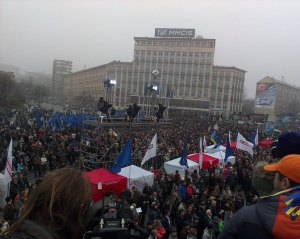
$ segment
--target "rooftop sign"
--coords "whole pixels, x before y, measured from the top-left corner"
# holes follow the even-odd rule
[[[155,37],[159,37],[174,38],[178,37],[181,38],[194,38],[195,36],[195,29],[183,29],[165,28],[155,28]]]

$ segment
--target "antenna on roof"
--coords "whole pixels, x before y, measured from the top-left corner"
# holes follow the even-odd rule
[[[285,79],[283,75],[282,77],[282,81],[285,82]]]

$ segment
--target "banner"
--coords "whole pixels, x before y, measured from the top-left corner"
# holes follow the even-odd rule
[[[265,132],[268,134],[273,134],[274,132],[275,122],[273,121],[269,121],[266,123],[266,127]]]
[[[236,143],[236,148],[239,149],[240,149],[249,153],[253,156],[253,147],[252,143],[248,142],[239,132],[238,135]]]
[[[257,85],[256,92],[255,107],[260,108],[274,108],[276,95],[277,90],[276,88],[276,84],[274,83],[258,83]]]

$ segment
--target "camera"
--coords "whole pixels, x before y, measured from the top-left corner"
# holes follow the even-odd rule
[[[131,228],[134,228],[133,217],[132,213],[129,206],[125,205],[124,197],[123,195],[121,203],[114,201],[107,197],[92,205],[88,208],[84,216],[84,224],[86,231],[84,235],[84,239],[100,239],[98,238],[107,239],[125,239],[129,238]]]

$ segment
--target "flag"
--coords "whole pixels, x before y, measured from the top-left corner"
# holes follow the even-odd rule
[[[4,184],[8,184],[11,180],[12,182],[12,138],[9,145],[9,146],[7,158],[5,170],[4,175],[4,179],[3,177]]]
[[[217,144],[215,140],[216,133],[215,129],[211,135],[211,136],[210,140],[216,145]]]
[[[225,157],[224,161],[227,162],[228,157],[232,156],[231,145],[230,134],[230,130],[227,136],[226,147]]]
[[[218,131],[219,127],[218,128],[217,122],[213,128],[214,130]]]
[[[147,161],[151,158],[156,156],[156,147],[157,139],[157,135],[156,133],[151,141],[146,153],[141,163],[141,166]]]
[[[166,98],[170,98],[171,95],[170,88],[171,87],[167,86]]]
[[[148,87],[146,82],[145,81],[144,92],[144,96],[147,96],[148,94]]]
[[[130,139],[128,139],[125,145],[122,150],[119,154],[115,160],[113,165],[111,167],[109,171],[113,173],[119,173],[121,171],[121,167],[125,166],[126,164],[130,163],[131,159],[131,148]]]
[[[202,137],[200,137],[200,144],[199,159],[199,163],[200,171],[202,168],[203,162],[203,158],[202,143]]]
[[[186,151],[187,143],[185,139],[183,146],[181,158],[179,162],[181,166],[186,166],[188,169],[188,166],[186,154]]]
[[[250,137],[250,141],[253,145],[255,148],[255,137],[252,131],[251,130]]]
[[[221,140],[220,133],[218,136],[217,143],[213,148],[215,149],[219,147],[220,145],[221,147]]]
[[[255,148],[258,144],[258,127],[257,129],[254,142],[254,146]]]
[[[207,146],[207,144],[205,136],[204,136],[203,141],[203,145],[205,149]]]
[[[35,118],[36,119],[36,123],[40,126],[44,125],[43,124],[40,118],[40,113],[37,109],[36,111]]]
[[[236,148],[239,149],[240,149],[249,153],[253,156],[253,148],[252,150],[253,144],[249,142],[239,133],[238,134],[236,145]]]
[[[94,134],[96,132],[102,128],[102,125],[101,124],[97,126],[93,131]]]
[[[108,133],[111,137],[112,136],[118,137],[118,134],[110,128]]]

